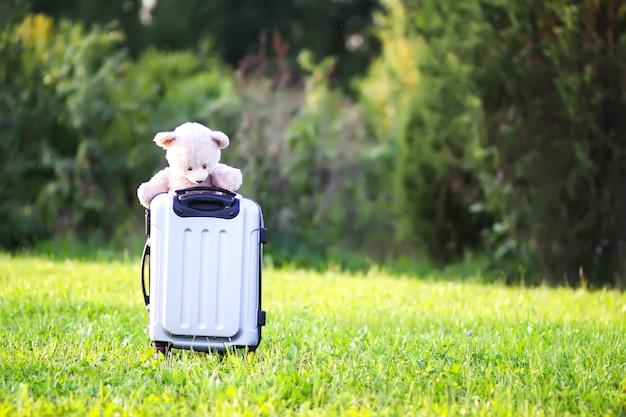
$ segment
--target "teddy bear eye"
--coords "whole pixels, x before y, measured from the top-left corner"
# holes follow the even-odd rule
[[[188,167],[187,169],[188,171],[192,171],[192,167]]]
[[[207,164],[203,164],[202,167],[203,169],[207,169]]]

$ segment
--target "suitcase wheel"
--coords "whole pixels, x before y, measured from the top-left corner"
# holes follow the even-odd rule
[[[163,342],[153,341],[153,344],[155,351],[154,355],[154,359],[158,359],[167,358],[169,355],[170,351],[170,347],[169,343],[165,342]]]

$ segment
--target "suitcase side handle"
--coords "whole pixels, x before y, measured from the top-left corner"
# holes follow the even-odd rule
[[[149,279],[150,269],[149,265],[150,247],[150,238],[148,238],[145,244],[142,255],[141,268],[141,283],[144,300],[145,305],[149,308],[150,300],[150,296],[147,292],[146,287],[146,262],[148,259],[148,286],[149,284]]]

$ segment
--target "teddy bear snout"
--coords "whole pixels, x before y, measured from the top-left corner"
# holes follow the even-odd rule
[[[208,171],[201,169],[200,170],[196,170],[190,171],[187,173],[186,177],[190,182],[195,183],[201,184],[206,179],[208,175]]]

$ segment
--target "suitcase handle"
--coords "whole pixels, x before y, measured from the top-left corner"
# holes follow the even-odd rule
[[[199,186],[176,190],[176,197],[173,202],[173,208],[175,213],[181,217],[212,217],[229,219],[235,217],[239,212],[239,204],[236,193],[221,188],[206,186]],[[196,193],[199,191],[210,191],[208,192]]]
[[[197,186],[176,190],[175,192],[178,197],[188,192],[201,191],[211,191],[229,195],[235,198],[237,194],[228,190],[217,187],[209,186]]]
[[[146,290],[146,273],[145,275],[146,260],[148,260],[148,281],[149,279],[150,268],[149,266],[150,246],[150,239],[148,238],[145,244],[142,255],[141,268],[141,283],[144,300],[145,305],[149,308],[150,301],[150,297]]]
[[[178,196],[178,199],[182,205],[188,207],[194,204],[198,207],[205,207],[206,210],[212,210],[221,209],[232,206],[235,200],[235,196],[203,193],[205,194],[190,194]]]

